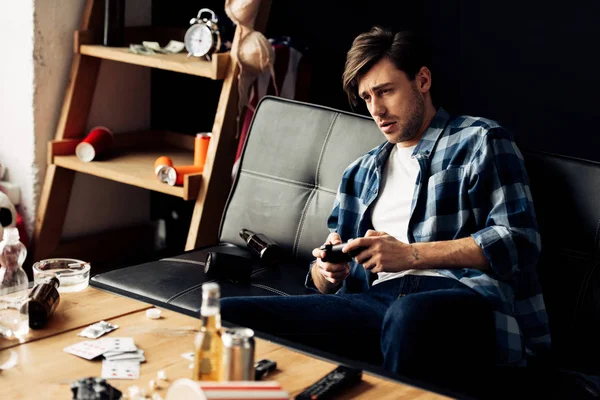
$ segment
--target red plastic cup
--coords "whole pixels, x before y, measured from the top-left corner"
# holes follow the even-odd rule
[[[111,130],[101,126],[93,128],[87,136],[77,146],[75,152],[77,157],[84,162],[89,162],[95,159],[99,155],[114,146],[114,136]]]

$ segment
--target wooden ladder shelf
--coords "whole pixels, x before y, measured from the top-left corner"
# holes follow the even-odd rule
[[[195,205],[185,246],[186,250],[216,243],[221,216],[230,189],[231,175],[237,144],[236,138],[238,103],[237,79],[239,68],[230,58],[229,53],[214,54],[211,61],[187,57],[187,53],[173,54],[140,55],[129,52],[127,48],[106,47],[100,44],[103,15],[103,0],[87,0],[80,28],[74,35],[74,56],[69,80],[55,137],[48,145],[48,166],[40,198],[34,233],[34,260],[53,257],[59,245],[76,172],[87,174],[195,201]],[[160,155],[170,156],[176,165],[189,165],[193,163],[193,136],[170,132],[151,131],[116,134],[115,155],[107,160],[84,163],[72,154],[74,144],[84,137],[100,66],[104,59],[223,81],[204,170],[202,174],[187,175],[183,187],[173,187],[158,181],[153,172],[153,161]],[[154,27],[126,28],[125,36],[135,43],[158,33]],[[262,0],[254,29],[264,32],[272,0]],[[185,29],[167,29],[157,34],[173,39],[175,32],[182,33]],[[239,34],[235,34],[233,48],[237,46]]]

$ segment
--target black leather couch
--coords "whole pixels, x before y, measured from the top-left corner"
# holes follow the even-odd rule
[[[320,246],[328,233],[326,224],[343,170],[361,155],[382,142],[382,136],[374,122],[369,118],[324,107],[268,97],[259,104],[251,126],[240,167],[223,216],[218,245],[147,263],[96,275],[91,280],[92,286],[197,317],[201,303],[201,285],[210,279],[204,273],[204,261],[209,250],[232,254],[249,254],[238,233],[244,227],[274,238],[286,251],[290,258],[278,267],[264,267],[256,260],[249,282],[237,282],[231,279],[220,281],[222,297],[278,295],[285,296],[314,293],[303,286],[313,248]],[[598,163],[547,154],[524,152],[542,238],[542,255],[538,266],[550,320],[554,351],[550,359],[533,361],[531,367],[517,371],[501,371],[497,376],[504,388],[521,383],[528,388],[508,392],[537,397],[543,395],[592,396],[596,388],[585,376],[571,373],[576,370],[594,375],[600,364],[600,316],[598,263],[600,259],[600,167]],[[470,387],[460,391],[479,397],[490,397],[500,392],[493,386],[470,391]]]

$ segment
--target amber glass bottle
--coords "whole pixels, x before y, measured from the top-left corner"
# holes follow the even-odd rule
[[[218,381],[222,379],[222,360],[223,346],[221,336],[220,295],[220,286],[216,283],[206,283],[202,287],[201,326],[200,331],[197,335],[195,340],[194,365],[192,379],[204,381]]]

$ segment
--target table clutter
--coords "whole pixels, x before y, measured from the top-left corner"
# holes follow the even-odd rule
[[[33,272],[34,284],[39,284],[47,281],[53,277],[55,277],[59,280],[60,284],[57,289],[59,293],[78,292],[88,287],[89,283],[91,265],[87,262],[81,260],[69,258],[53,258],[39,261],[33,264]]]
[[[0,339],[0,376],[3,382],[3,393],[6,398],[39,398],[36,394],[43,393],[42,399],[77,399],[73,389],[85,388],[82,395],[88,393],[86,399],[108,399],[165,400],[172,386],[180,380],[191,380],[195,388],[207,399],[227,391],[236,398],[250,398],[257,393],[240,390],[239,386],[253,384],[257,391],[270,387],[270,394],[286,392],[276,398],[287,399],[294,398],[320,378],[335,370],[336,366],[333,362],[254,336],[256,356],[264,357],[254,364],[254,380],[246,381],[196,381],[191,379],[190,361],[181,358],[181,354],[190,353],[189,359],[193,359],[199,323],[198,319],[161,308],[161,319],[148,319],[146,311],[154,308],[148,304],[90,287],[83,292],[61,295],[61,301],[50,323],[42,329],[30,332],[22,342]],[[441,398],[432,393],[374,376],[367,373],[358,387],[344,388],[343,397],[362,399],[385,398]],[[146,362],[140,362],[139,379],[102,378],[104,363],[119,355],[139,357],[142,351]],[[102,354],[90,360],[62,351],[83,342],[92,342],[96,348],[102,347]],[[120,345],[115,351],[115,343],[105,343],[105,339],[119,339]],[[139,352],[123,351],[129,346],[131,350],[131,340]],[[95,325],[104,327],[94,333],[90,327]],[[80,336],[85,331],[93,337]]]
[[[60,302],[60,295],[58,289],[60,282],[56,276],[52,276],[47,282],[42,282],[34,286],[34,287],[29,296],[29,326],[33,329],[41,329],[46,325]]]
[[[101,368],[97,377],[86,377],[71,383],[74,399],[118,399],[122,396],[129,399],[163,399],[156,389],[168,388],[167,399],[216,399],[225,396],[229,399],[248,398],[256,399],[274,396],[279,399],[288,399],[289,395],[278,382],[256,381],[265,377],[276,368],[276,362],[264,359],[255,364],[254,331],[246,328],[222,328],[220,324],[220,286],[216,283],[206,283],[202,288],[201,327],[194,341],[194,350],[181,355],[192,362],[189,366],[190,377],[180,377],[170,384],[165,370],[159,370],[155,379],[151,379],[145,387],[138,385],[131,385],[122,393],[109,385],[106,380],[140,380],[140,365],[146,362],[145,351],[139,348],[132,337],[104,337],[108,334],[118,329],[118,325],[103,320],[89,325],[79,332],[78,336],[89,339],[75,343],[63,348],[64,352],[89,361],[102,360]],[[151,308],[145,311],[146,318],[156,320],[161,318],[161,309]],[[41,284],[55,289],[59,279],[55,276]]]
[[[107,383],[105,379],[101,378],[94,378],[90,377],[88,378],[83,378],[76,381],[71,384],[71,392],[72,390],[74,400],[90,400],[94,399],[105,400],[117,400],[121,398],[122,393]]]

